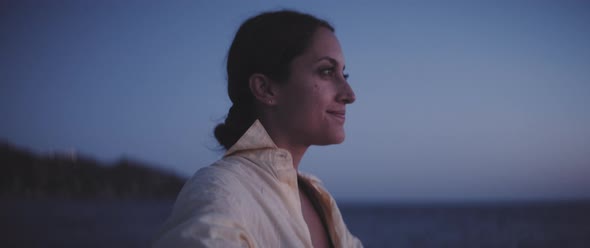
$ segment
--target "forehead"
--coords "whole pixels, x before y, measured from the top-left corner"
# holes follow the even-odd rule
[[[332,31],[326,28],[320,27],[314,34],[311,41],[310,45],[306,51],[301,56],[314,61],[320,60],[322,58],[328,57],[336,60],[339,64],[344,65],[344,59],[339,41],[335,35]]]

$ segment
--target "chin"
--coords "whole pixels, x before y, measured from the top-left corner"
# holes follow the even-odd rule
[[[345,137],[344,133],[335,138],[333,144],[338,144],[342,143],[345,139]]]
[[[316,143],[316,145],[320,145],[322,146],[326,145],[341,144],[345,139],[345,135],[342,131],[342,133],[332,134],[328,136],[326,136],[319,142]]]

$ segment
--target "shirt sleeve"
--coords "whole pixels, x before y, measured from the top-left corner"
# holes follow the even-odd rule
[[[240,211],[240,201],[231,188],[233,179],[217,176],[207,172],[206,176],[194,178],[187,183],[180,192],[171,214],[152,244],[154,248],[174,247],[178,248],[189,247],[255,247],[247,229],[244,225],[243,217]]]
[[[161,248],[175,247],[180,248],[187,247],[254,247],[251,242],[246,231],[238,224],[224,215],[211,214],[209,215],[195,217],[185,222],[172,227],[161,234],[153,244],[153,247]]]

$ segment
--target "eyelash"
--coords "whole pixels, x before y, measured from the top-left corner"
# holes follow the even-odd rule
[[[333,67],[329,67],[331,68],[326,68],[320,69],[320,73],[322,76],[329,75],[331,76],[335,70],[335,68]],[[348,79],[349,78],[349,74],[347,73],[343,73],[343,75],[344,79]],[[329,73],[324,73],[328,71],[329,71]]]

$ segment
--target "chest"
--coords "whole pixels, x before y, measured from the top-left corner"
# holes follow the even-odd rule
[[[318,209],[314,205],[308,195],[301,191],[300,192],[301,205],[303,216],[308,227],[312,241],[313,246],[317,248],[320,247],[331,247],[330,242],[329,235],[321,215]]]

